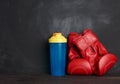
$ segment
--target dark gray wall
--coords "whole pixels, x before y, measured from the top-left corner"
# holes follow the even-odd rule
[[[67,37],[68,34],[72,31],[74,31],[80,33],[87,27],[90,27],[96,34],[100,40],[110,52],[116,54],[120,61],[120,37],[119,39],[120,33],[120,0],[0,0],[0,73],[10,73],[20,74],[24,73],[29,74],[34,74],[49,73],[49,52],[48,39],[52,34],[52,33],[57,31],[61,32]],[[120,63],[118,60],[118,63],[108,72],[113,74],[115,73],[119,74],[120,72]]]

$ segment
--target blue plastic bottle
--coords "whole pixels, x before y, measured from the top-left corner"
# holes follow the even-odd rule
[[[62,34],[63,33],[53,33],[53,35],[50,39],[49,37],[50,51],[50,64],[51,68],[50,66],[51,70],[51,75],[56,76],[64,76],[66,71],[66,54],[67,40]]]

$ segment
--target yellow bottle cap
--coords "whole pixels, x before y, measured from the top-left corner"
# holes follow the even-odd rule
[[[66,43],[67,41],[67,39],[61,34],[63,33],[53,33],[53,36],[49,38],[49,43]]]

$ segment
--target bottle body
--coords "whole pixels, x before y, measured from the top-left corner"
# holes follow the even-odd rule
[[[56,76],[64,76],[65,75],[66,65],[66,43],[50,43],[50,61],[51,71],[51,75]]]
[[[51,70],[50,68],[51,72],[50,70],[51,74],[51,75],[56,76],[64,76],[66,71],[66,55],[67,41],[65,37],[61,35],[63,34],[59,33],[54,33],[52,37],[49,39],[50,53],[50,66]]]

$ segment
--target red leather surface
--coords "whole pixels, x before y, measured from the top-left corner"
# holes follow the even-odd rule
[[[96,35],[89,29],[86,29],[82,34],[78,34],[74,32],[71,32],[68,37],[69,52],[68,55],[69,62],[68,67],[68,74],[80,74],[84,75],[91,74],[100,75],[104,75],[117,61],[117,57],[114,55],[109,53],[105,47],[103,45],[98,39]]]

